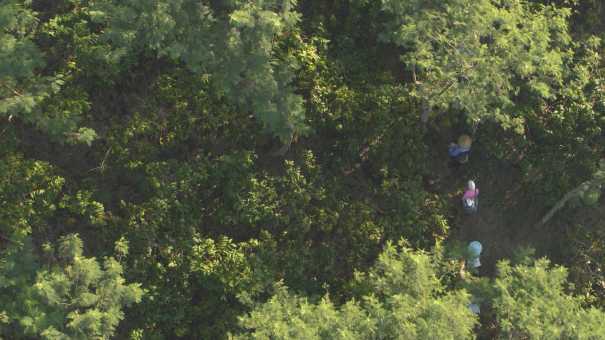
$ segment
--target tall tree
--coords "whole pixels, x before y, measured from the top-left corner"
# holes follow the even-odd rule
[[[472,339],[476,319],[468,307],[470,297],[463,291],[444,292],[442,284],[437,277],[434,258],[425,253],[413,251],[404,247],[398,248],[389,243],[371,270],[365,274],[360,274],[357,281],[359,291],[363,293],[358,300],[352,299],[337,308],[327,296],[317,303],[310,303],[307,299],[294,296],[283,287],[278,287],[276,294],[241,320],[243,326],[247,331],[237,337],[243,339]]]
[[[301,96],[294,93],[291,83],[297,66],[290,52],[280,42],[298,27],[299,15],[293,8],[296,2],[292,0],[248,1],[198,1],[186,0],[168,1],[134,0],[122,1],[100,0],[92,13],[97,21],[107,24],[105,37],[114,45],[116,57],[141,53],[154,53],[158,56],[184,62],[190,70],[200,75],[200,80],[212,81],[217,92],[221,93],[242,111],[254,113],[263,126],[280,138],[284,143],[289,144],[295,134],[304,133],[307,129],[304,119],[303,101]]]
[[[23,335],[36,336],[46,339],[108,339],[112,337],[119,322],[124,318],[123,307],[140,302],[143,292],[139,284],[126,284],[123,275],[123,267],[114,257],[105,258],[102,268],[95,258],[87,258],[83,256],[83,243],[77,235],[71,234],[61,238],[56,251],[49,243],[45,246],[47,254],[36,274],[34,282],[28,282],[27,277],[32,275],[19,268],[24,286],[11,288],[24,291],[14,295],[22,298],[17,302],[23,306],[13,309],[11,314],[5,315],[9,322],[14,321],[20,325],[14,333],[7,333],[13,338],[19,338]],[[27,258],[32,256],[32,248],[23,248],[22,254]],[[127,252],[127,246],[123,241],[118,249],[124,256]],[[13,264],[27,263],[32,264],[33,260],[19,260]],[[2,267],[2,274],[9,274],[11,267]],[[31,265],[26,268],[32,269]]]
[[[24,5],[22,1],[11,0],[3,2],[0,6],[0,48],[0,115],[8,117],[14,116],[23,117],[27,120],[32,119],[32,112],[35,106],[47,93],[47,88],[43,87],[44,79],[35,74],[44,64],[43,55],[31,39],[36,31],[37,19],[34,12]]]
[[[43,73],[46,63],[45,56],[35,42],[36,35],[40,29],[39,20],[36,13],[29,8],[30,1],[4,0],[0,6],[0,117],[6,117],[10,121],[19,120],[32,125],[60,141],[83,142],[90,144],[97,134],[91,129],[79,126],[80,120],[77,114],[64,110],[57,112],[52,107],[41,107],[41,103],[47,101],[59,92],[64,84],[65,75],[60,73],[47,75]]]
[[[506,260],[498,264],[498,274],[494,284],[496,296],[493,302],[493,306],[500,329],[500,333],[503,338],[559,339],[601,339],[605,331],[605,313],[599,309],[583,307],[583,298],[574,296],[567,293],[567,269],[558,266],[552,267],[547,259],[540,259],[530,265],[522,264],[512,267]]]
[[[562,85],[572,56],[571,39],[568,33],[567,20],[570,14],[569,9],[546,6],[532,6],[524,1],[512,0],[497,1],[493,0],[470,1],[464,0],[431,1],[417,0],[407,1],[395,0],[382,0],[382,9],[388,16],[380,39],[405,48],[401,58],[413,78],[412,85],[415,95],[424,104],[423,120],[427,119],[431,109],[446,110],[452,107],[464,110],[472,120],[495,119],[504,127],[523,131],[523,105],[531,110],[532,99],[551,97]]]

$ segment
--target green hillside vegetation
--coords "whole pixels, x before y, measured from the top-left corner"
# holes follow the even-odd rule
[[[605,104],[605,1],[590,0],[2,0],[0,10],[0,339],[546,339],[605,339]],[[478,211],[468,214],[460,201],[470,179],[479,187]],[[447,148],[465,133],[473,142],[467,158],[452,159]],[[472,240],[482,243],[479,267],[467,246]]]

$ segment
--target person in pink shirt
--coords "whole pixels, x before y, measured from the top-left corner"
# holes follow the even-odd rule
[[[467,188],[464,193],[462,198],[463,206],[466,212],[473,213],[477,211],[478,207],[478,200],[479,190],[475,185],[474,181],[470,180],[469,179]]]

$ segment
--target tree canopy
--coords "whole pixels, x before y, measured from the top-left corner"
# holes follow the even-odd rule
[[[386,0],[376,1],[270,0],[3,0],[0,9],[0,339],[409,339],[601,339],[605,333],[605,252],[603,174],[605,163],[605,23],[605,5],[596,0]],[[448,148],[464,134],[472,141],[465,163],[449,157]],[[469,179],[480,189],[475,213],[466,214],[461,202]],[[465,250],[471,241],[481,242],[480,266]]]

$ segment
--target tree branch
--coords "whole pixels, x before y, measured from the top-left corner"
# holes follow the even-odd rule
[[[596,176],[592,179],[584,182],[577,187],[567,193],[552,207],[540,221],[536,226],[541,226],[545,224],[554,216],[556,212],[563,208],[566,203],[571,199],[575,197],[580,197],[582,193],[584,193],[591,189],[600,188],[604,181],[600,176],[598,171]]]
[[[584,183],[572,190],[563,196],[563,198],[556,203],[546,214],[540,221],[537,226],[541,226],[545,224],[554,216],[556,212],[563,208],[566,203],[571,199],[579,195],[579,193]]]
[[[3,82],[4,83],[1,83],[4,87],[12,92],[16,95],[21,97],[22,96],[24,95],[15,89],[11,87],[7,84]]]
[[[1,238],[9,242],[9,243],[16,244],[18,243],[16,242],[11,239],[7,237],[2,234],[0,234],[0,238]]]

